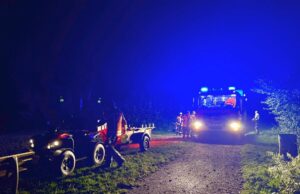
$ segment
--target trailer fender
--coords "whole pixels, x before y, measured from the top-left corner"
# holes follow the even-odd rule
[[[146,135],[149,139],[151,139],[149,135],[146,133],[137,133],[133,134],[130,138],[130,139],[132,142],[133,143],[140,143]]]
[[[55,157],[59,156],[64,152],[68,150],[73,152],[74,154],[74,150],[70,148],[63,148],[55,150],[53,156]]]

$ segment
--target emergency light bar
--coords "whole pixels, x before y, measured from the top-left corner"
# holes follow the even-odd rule
[[[201,92],[208,92],[208,88],[206,87],[202,87],[201,90]]]
[[[210,88],[210,89],[207,87],[201,87],[200,92],[201,93],[207,93],[208,91],[215,92],[224,92],[227,90],[223,90],[223,88]],[[239,89],[235,89],[237,88],[234,86],[229,86],[227,91],[231,91],[229,92],[232,93],[237,93],[241,95],[242,97],[244,94],[243,90]]]

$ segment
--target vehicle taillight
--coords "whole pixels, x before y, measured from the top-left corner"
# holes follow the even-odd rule
[[[63,133],[59,135],[58,138],[60,139],[64,139],[69,137],[71,135],[67,133]]]

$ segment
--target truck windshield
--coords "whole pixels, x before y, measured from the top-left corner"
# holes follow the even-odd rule
[[[226,108],[235,108],[236,106],[236,95],[234,94],[230,94],[232,95],[210,95],[200,96],[199,101],[199,108],[221,108],[219,109]]]

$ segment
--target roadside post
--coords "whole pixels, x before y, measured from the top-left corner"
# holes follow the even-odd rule
[[[284,156],[284,160],[291,160],[287,157],[287,153],[288,153],[293,157],[297,157],[298,155],[298,149],[297,140],[297,136],[293,134],[280,134],[278,135],[279,149],[279,153]]]

